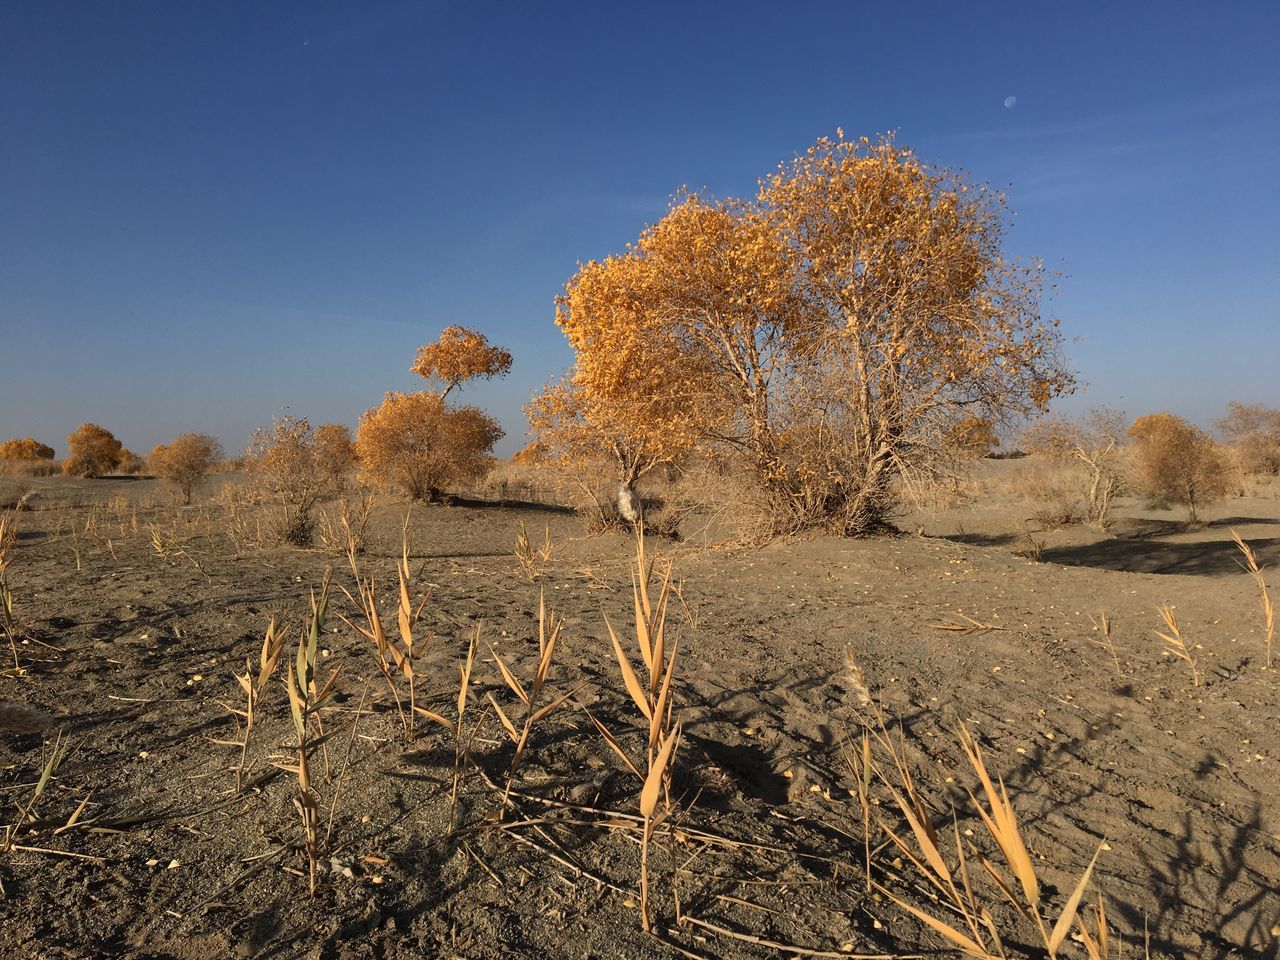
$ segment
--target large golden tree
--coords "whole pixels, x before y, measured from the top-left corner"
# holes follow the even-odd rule
[[[1058,326],[1041,313],[1042,270],[1010,261],[1002,252],[1006,217],[1002,197],[949,172],[933,170],[891,141],[823,139],[763,182],[753,202],[712,203],[697,197],[682,198],[624,254],[582,266],[559,300],[557,321],[577,353],[568,386],[577,417],[568,421],[595,434],[607,451],[620,436],[659,459],[697,448],[737,454],[768,495],[776,530],[824,527],[847,535],[883,525],[894,504],[894,481],[937,447],[947,427],[965,415],[993,419],[1043,409],[1050,398],[1073,387],[1061,361]]]

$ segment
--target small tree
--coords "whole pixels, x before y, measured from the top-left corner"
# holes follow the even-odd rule
[[[349,428],[341,424],[332,423],[322,425],[315,430],[314,437],[317,463],[335,487],[342,486],[350,469],[356,464],[357,458],[354,445]]]
[[[270,495],[284,507],[284,513],[278,534],[287,542],[304,546],[310,544],[314,531],[313,509],[330,487],[332,481],[319,462],[312,429],[306,419],[285,416],[276,420],[271,428],[257,430],[246,454],[248,468]]]
[[[16,438],[0,443],[0,460],[17,461],[46,460],[53,460],[55,455],[54,449],[29,437],[20,439]]]
[[[1121,445],[1124,438],[1124,413],[1106,408],[1096,408],[1081,418],[1050,417],[1041,420],[1026,429],[1021,437],[1021,446],[1030,453],[1038,454],[1059,463],[1076,462],[1083,466],[1088,476],[1088,521],[1103,527],[1106,523],[1112,501],[1120,490],[1123,468]]]
[[[1258,404],[1248,404],[1232,401],[1229,405],[1228,415],[1218,420],[1215,425],[1227,441],[1235,446],[1240,458],[1241,468],[1247,473],[1280,475],[1280,409]]]
[[[163,481],[175,487],[182,495],[184,504],[191,504],[193,489],[223,455],[222,446],[216,438],[202,433],[187,433],[179,436],[169,445],[156,445],[149,458],[149,466],[152,472]]]
[[[1137,482],[1141,490],[1156,500],[1186,506],[1190,523],[1197,523],[1199,507],[1224,496],[1229,487],[1230,467],[1228,459],[1209,434],[1180,417],[1167,412],[1142,416],[1129,427],[1128,434],[1133,441]]]
[[[413,393],[388,393],[381,406],[364,413],[357,430],[356,448],[364,481],[379,488],[397,490],[416,500],[436,501],[448,485],[481,477],[492,466],[491,450],[505,433],[493,418],[473,406],[453,407],[445,403],[442,395],[427,390]]]
[[[437,341],[421,347],[411,370],[432,382],[442,399],[462,383],[475,379],[489,379],[503,377],[511,370],[512,356],[506,349],[490,344],[482,333],[454,324],[444,329]]]
[[[120,464],[123,453],[122,444],[111,432],[93,423],[84,423],[68,436],[68,456],[62,465],[65,474],[82,477],[98,477],[110,472]]]

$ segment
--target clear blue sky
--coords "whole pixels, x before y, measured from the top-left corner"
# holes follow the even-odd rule
[[[681,184],[723,195],[751,194],[756,178],[838,126],[851,136],[893,130],[926,159],[1011,188],[1014,254],[1040,256],[1067,275],[1053,309],[1071,338],[1070,357],[1089,389],[1064,408],[1116,403],[1133,414],[1168,408],[1207,424],[1231,398],[1280,405],[1280,4],[635,3],[9,2],[0,7],[0,438],[30,434],[64,451],[66,434],[84,419],[102,423],[140,454],[188,429],[215,433],[232,452],[280,411],[351,424],[388,389],[414,389],[413,351],[454,321],[481,329],[517,356],[510,379],[467,391],[506,424],[505,453],[523,443],[522,401],[571,359],[552,321],[553,298],[579,262],[617,250],[658,217]]]

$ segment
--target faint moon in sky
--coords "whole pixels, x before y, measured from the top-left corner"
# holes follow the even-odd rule
[[[1006,109],[1013,108],[1017,103],[1017,96],[1008,96],[1003,100],[1003,104]]]

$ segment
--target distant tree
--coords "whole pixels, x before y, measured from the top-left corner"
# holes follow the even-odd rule
[[[331,486],[330,477],[320,464],[312,429],[306,419],[286,416],[275,420],[272,427],[257,430],[246,453],[246,466],[269,495],[283,507],[283,516],[277,532],[287,542],[304,546],[311,543],[314,533],[314,508]]]
[[[978,459],[988,455],[1000,444],[992,419],[970,415],[957,420],[946,429],[944,442],[949,452],[962,459]]]
[[[441,394],[428,391],[411,393],[388,393],[381,406],[366,412],[361,418],[357,431],[356,448],[364,481],[373,486],[400,491],[415,500],[437,501],[448,485],[481,477],[493,465],[492,448],[503,435],[503,430],[492,417],[475,407],[447,405]]]
[[[146,460],[127,448],[122,448],[118,464],[113,472],[118,474],[129,475],[141,474],[146,467]]]
[[[17,461],[44,460],[53,460],[55,455],[54,449],[29,437],[20,439],[16,438],[0,443],[0,460]]]
[[[1088,473],[1088,521],[1101,526],[1106,524],[1112,500],[1120,490],[1123,472],[1123,459],[1121,448],[1125,434],[1124,413],[1106,408],[1095,408],[1080,418],[1049,417],[1032,424],[1023,433],[1019,444],[1027,451],[1063,463],[1077,461]]]
[[[357,462],[356,452],[349,428],[341,424],[331,423],[322,425],[314,430],[314,438],[317,462],[320,468],[334,485],[339,487],[344,483],[347,473]]]
[[[535,440],[518,451],[511,457],[514,464],[531,466],[544,463],[548,458],[546,446],[542,441]]]
[[[506,376],[512,365],[512,356],[506,349],[490,344],[482,333],[454,324],[444,329],[437,341],[421,347],[411,370],[432,382],[442,399],[464,382],[475,379],[489,379]]]
[[[63,463],[63,472],[69,475],[84,477],[97,477],[109,473],[121,463],[124,451],[121,443],[109,430],[92,423],[84,423],[68,436],[68,456]]]
[[[167,445],[156,445],[149,458],[149,466],[152,472],[163,481],[175,487],[182,495],[184,504],[191,504],[193,489],[223,455],[222,446],[216,438],[202,433],[187,433],[179,436]]]
[[[1186,506],[1190,522],[1197,523],[1199,507],[1223,497],[1229,488],[1230,466],[1227,456],[1209,434],[1180,417],[1166,412],[1141,416],[1129,427],[1128,434],[1133,441],[1137,480],[1141,490],[1156,500]]]
[[[1231,401],[1227,415],[1217,421],[1215,425],[1228,442],[1234,445],[1239,455],[1241,468],[1247,473],[1280,475],[1280,409],[1258,404],[1247,404]]]

